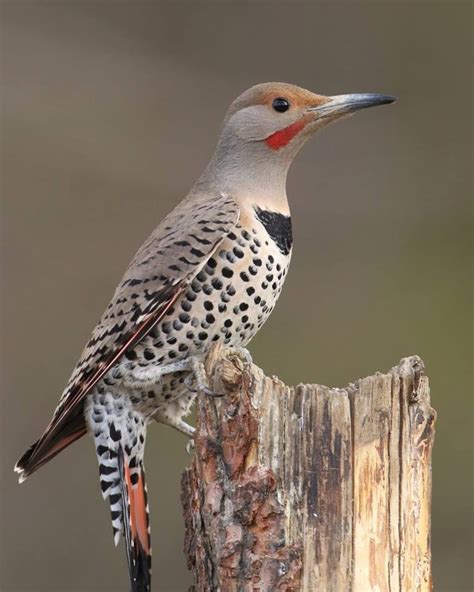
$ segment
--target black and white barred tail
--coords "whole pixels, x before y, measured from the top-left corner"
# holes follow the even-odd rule
[[[100,484],[103,497],[109,500],[114,538],[114,543],[118,544],[121,535],[124,535],[130,579],[131,592],[149,592],[151,588],[151,550],[149,520],[149,511],[143,462],[143,457],[146,429],[146,421],[143,415],[134,409],[129,397],[112,394],[95,394],[88,397],[85,414],[88,427],[94,438],[99,465]]]

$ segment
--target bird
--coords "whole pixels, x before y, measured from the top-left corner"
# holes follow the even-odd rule
[[[262,83],[243,92],[228,108],[214,154],[204,171],[184,199],[159,224],[133,258],[78,360],[50,421],[40,438],[24,453],[15,466],[21,482],[87,432],[92,437],[98,461],[101,493],[109,503],[115,544],[124,536],[131,592],[151,591],[151,550],[148,501],[143,460],[147,427],[153,421],[171,426],[192,439],[195,429],[185,421],[198,392],[213,396],[206,379],[203,363],[206,353],[216,341],[248,360],[246,346],[267,320],[278,299],[289,268],[293,247],[291,216],[286,191],[287,170],[301,148],[320,128],[365,108],[395,102],[395,97],[375,92],[325,96],[288,83]]]

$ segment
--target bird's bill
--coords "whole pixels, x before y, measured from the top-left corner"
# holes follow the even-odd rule
[[[396,97],[382,94],[372,93],[364,93],[360,94],[350,94],[328,97],[328,101],[311,108],[312,112],[319,117],[332,117],[352,113],[359,110],[379,105],[392,103],[396,101]]]

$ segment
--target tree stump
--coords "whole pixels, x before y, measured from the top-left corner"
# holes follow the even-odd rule
[[[191,592],[320,592],[423,592],[431,590],[430,512],[431,506],[431,457],[436,413],[430,406],[428,378],[423,375],[423,362],[416,356],[405,358],[390,371],[363,378],[343,389],[314,385],[287,387],[275,377],[267,378],[256,365],[244,365],[238,357],[224,356],[222,348],[214,347],[205,362],[211,388],[226,395],[221,398],[199,395],[197,407],[198,424],[194,459],[182,477],[182,498],[186,529],[185,544],[188,566],[195,576]]]

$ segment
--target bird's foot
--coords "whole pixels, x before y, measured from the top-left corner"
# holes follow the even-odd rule
[[[155,419],[162,424],[167,425],[175,429],[189,438],[187,443],[185,449],[188,454],[192,454],[195,448],[194,436],[196,432],[196,428],[190,425],[186,422],[184,420],[173,417],[161,415],[155,415]]]
[[[249,351],[244,347],[236,347],[228,346],[223,348],[223,355],[231,359],[235,358],[241,361],[245,365],[252,365],[253,361],[252,357]]]
[[[188,390],[193,393],[202,393],[208,396],[217,397],[222,397],[223,394],[214,392],[212,388],[210,387],[204,363],[200,357],[188,358],[190,366],[190,372],[185,379],[184,383]]]
[[[175,429],[189,438],[193,438],[196,431],[196,428],[187,423],[180,418],[169,415],[166,415],[158,413],[155,414],[154,419],[158,422],[171,427]]]
[[[185,380],[185,385],[191,392],[196,393],[200,392],[206,395],[214,397],[222,397],[225,393],[217,393],[210,387],[204,363],[201,357],[189,358],[191,372]],[[239,360],[242,365],[251,365],[253,362],[250,352],[244,347],[233,347],[229,346],[223,348],[222,355],[230,360]]]

